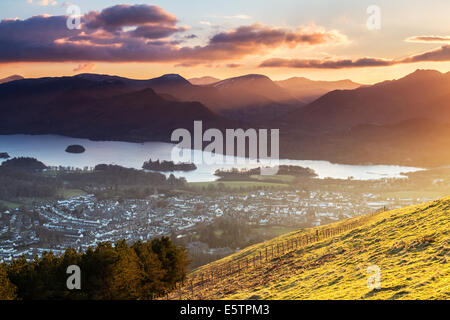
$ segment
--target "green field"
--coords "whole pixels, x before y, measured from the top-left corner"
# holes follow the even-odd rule
[[[211,182],[192,182],[187,185],[191,187],[204,188],[208,188],[212,184],[216,189],[221,183],[226,189],[231,189],[248,188],[255,187],[266,188],[264,187],[273,188],[284,188],[288,186],[287,184],[275,183],[255,181],[215,181]]]
[[[21,204],[7,201],[0,200],[0,206],[3,206],[9,209],[13,209],[18,208],[22,205]]]
[[[86,195],[86,192],[82,191],[84,190],[76,189],[63,189],[61,193],[63,198],[65,199],[69,199],[73,197],[76,197],[82,195]]]
[[[381,193],[381,197],[385,198],[408,199],[426,198],[429,199],[438,199],[444,197],[448,191],[442,190],[443,191],[432,190],[426,191],[428,190],[423,190],[419,191],[415,190],[411,190],[411,191],[406,190],[404,191],[397,191]]]
[[[268,182],[279,181],[285,183],[290,183],[294,181],[295,177],[291,175],[264,175],[266,176],[260,175],[252,175],[251,178],[256,180],[264,182]]]

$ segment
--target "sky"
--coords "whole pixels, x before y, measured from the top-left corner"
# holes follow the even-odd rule
[[[0,79],[17,73],[25,77],[68,76],[86,72],[117,75],[133,78],[146,79],[169,73],[177,73],[186,78],[212,76],[221,79],[252,73],[264,74],[275,80],[298,76],[319,80],[331,80],[350,79],[357,82],[368,84],[402,77],[418,69],[434,69],[444,72],[450,72],[450,1],[446,0],[388,0],[276,0],[239,0],[218,1],[204,0],[175,0],[131,2],[99,0],[78,0],[69,2],[58,0],[1,0],[0,8]]]

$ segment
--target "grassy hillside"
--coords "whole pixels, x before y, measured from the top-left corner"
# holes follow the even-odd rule
[[[193,299],[450,299],[450,196],[440,200],[416,206],[380,213],[365,221],[363,225],[311,244],[300,247],[284,255],[269,260],[228,276],[215,278],[203,285],[194,286],[194,290],[188,286],[172,294],[172,298],[176,298]],[[285,242],[290,239],[298,238],[300,233],[306,231],[298,231],[248,248],[234,255],[218,261],[194,271],[192,277],[224,265],[233,260],[248,256],[267,246]],[[366,283],[369,275],[367,267],[377,265],[381,271],[381,289],[369,289]]]

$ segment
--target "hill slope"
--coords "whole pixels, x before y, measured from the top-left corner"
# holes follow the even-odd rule
[[[352,90],[338,90],[330,92],[306,106],[286,115],[284,119],[293,127],[309,130],[330,132],[349,129],[360,124],[388,125],[416,118],[424,118],[442,122],[450,122],[450,101],[447,97],[450,93],[450,72],[445,74],[431,70],[419,70],[399,80],[387,81],[368,87],[362,87]]]
[[[217,277],[201,286],[196,286],[192,292],[188,285],[182,293],[182,298],[225,299],[450,299],[450,196],[440,200],[417,206],[379,213],[367,219],[363,225],[311,244],[300,247],[282,256],[243,270],[224,277]],[[301,232],[296,232],[253,246],[232,256],[203,267],[193,273],[194,277],[208,270],[225,265],[230,261],[257,252],[270,245],[274,245],[298,238]],[[381,271],[381,290],[369,289],[366,284],[369,275],[367,267],[377,265]],[[319,232],[325,228],[335,228],[338,224],[317,228]],[[173,294],[173,298],[179,298],[179,292]]]
[[[21,76],[19,75],[13,75],[2,79],[0,79],[0,84],[9,82],[19,80],[25,79]]]

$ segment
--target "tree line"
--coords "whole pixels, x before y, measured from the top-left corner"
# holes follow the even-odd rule
[[[162,296],[173,289],[177,283],[185,279],[189,261],[185,249],[177,246],[167,237],[161,237],[148,242],[138,242],[129,246],[124,239],[114,244],[107,242],[100,243],[94,248],[90,248],[83,253],[69,247],[62,255],[58,256],[50,252],[44,254],[29,261],[23,256],[9,263],[0,264],[0,299],[35,300],[143,300],[153,299]],[[66,283],[68,278],[67,269],[71,264],[79,267],[81,271],[81,289],[68,290]]]

